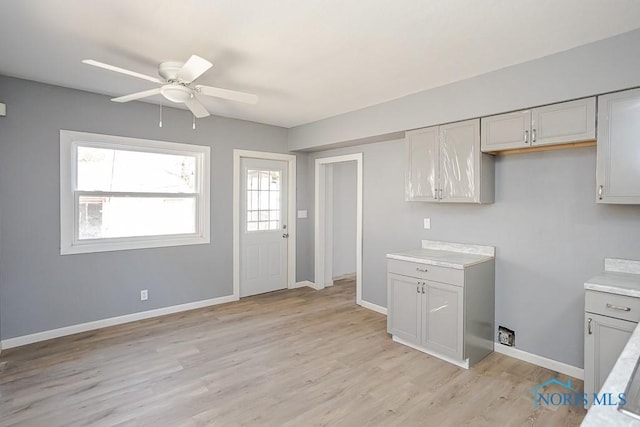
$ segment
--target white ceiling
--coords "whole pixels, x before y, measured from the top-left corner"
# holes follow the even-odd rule
[[[180,1],[150,0],[0,0],[0,74],[13,76],[110,95],[122,95],[156,87],[153,83],[83,65],[80,60],[89,58],[155,76],[158,63],[168,60],[184,61],[194,52],[215,64],[197,83],[254,93],[261,97],[257,106],[218,100],[203,100],[213,114],[290,127],[351,111],[544,56],[635,29],[640,27],[640,1],[632,0],[321,0],[184,0]]]

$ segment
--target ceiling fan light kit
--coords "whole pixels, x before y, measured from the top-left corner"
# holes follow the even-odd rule
[[[201,118],[211,115],[205,107],[197,98],[194,93],[229,100],[253,104],[258,103],[258,96],[231,90],[201,85],[191,85],[194,81],[212,67],[212,63],[196,55],[192,55],[186,63],[171,61],[161,62],[158,67],[158,73],[161,79],[89,59],[83,60],[85,64],[153,82],[162,85],[157,88],[118,97],[111,99],[115,102],[127,102],[160,94],[169,101],[176,103],[183,103],[193,113],[194,117]]]
[[[193,97],[192,90],[188,87],[184,86],[180,84],[168,84],[164,85],[160,88],[160,92],[167,100],[177,103],[183,103],[187,101]]]

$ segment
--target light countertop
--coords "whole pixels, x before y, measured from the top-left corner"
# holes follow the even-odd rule
[[[584,285],[584,289],[640,298],[640,261],[625,260],[609,258],[605,258],[604,271],[588,280]]]
[[[490,246],[473,245],[454,243],[422,240],[422,248],[387,254],[387,258],[430,265],[439,266],[457,269],[463,269],[473,265],[494,259],[495,255],[495,248]]]

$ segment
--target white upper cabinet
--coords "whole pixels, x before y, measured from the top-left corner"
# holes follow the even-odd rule
[[[439,172],[439,168],[438,161],[439,157],[438,126],[407,132],[406,136],[408,156],[408,168],[406,180],[406,190],[407,200],[418,201],[437,200],[437,183]]]
[[[598,97],[598,130],[596,184],[596,199],[598,203],[640,204],[640,88],[606,95]]]
[[[561,103],[505,114],[482,118],[481,146],[483,152],[492,152],[513,149],[586,141],[595,139],[596,123],[596,108],[595,97]]]
[[[482,118],[481,123],[482,132],[481,137],[481,141],[482,151],[488,152],[527,147],[529,146],[529,136],[531,117],[531,112],[526,110]]]
[[[406,137],[408,152],[408,167],[406,185],[406,200],[413,201],[468,203],[492,203],[494,199],[494,170],[493,157],[480,152],[480,119],[471,120],[407,132]]]

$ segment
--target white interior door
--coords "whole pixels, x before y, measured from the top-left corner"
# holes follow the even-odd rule
[[[287,161],[241,158],[240,207],[240,297],[248,296],[287,288],[287,241],[288,235],[287,212]]]

